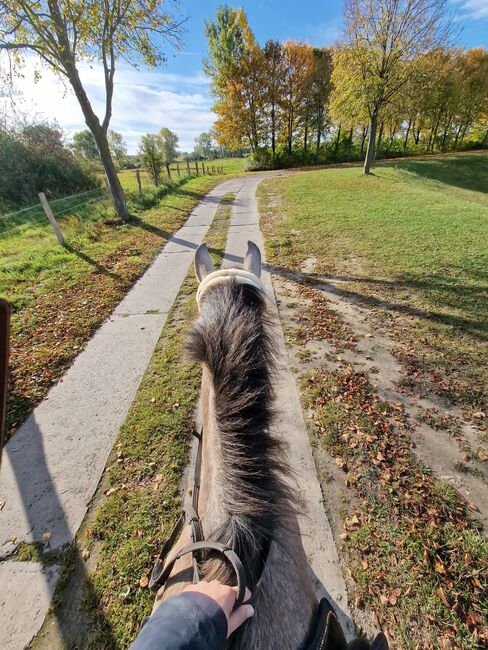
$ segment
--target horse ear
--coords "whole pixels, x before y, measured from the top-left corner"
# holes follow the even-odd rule
[[[261,275],[261,268],[262,264],[261,255],[260,251],[256,244],[251,241],[248,241],[248,247],[247,252],[244,259],[244,269],[254,274],[259,278]]]
[[[206,244],[202,242],[198,247],[196,251],[194,263],[195,271],[197,278],[200,282],[209,274],[213,272],[214,270],[213,264],[208,251]]]

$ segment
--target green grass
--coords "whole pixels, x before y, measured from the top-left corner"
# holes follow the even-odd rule
[[[191,270],[179,293],[126,419],[119,433],[104,481],[106,497],[102,498],[95,515],[78,538],[78,545],[90,549],[97,559],[96,569],[86,582],[84,589],[82,617],[85,621],[82,648],[126,648],[139,631],[143,618],[151,612],[154,595],[139,583],[147,575],[162,544],[169,535],[179,513],[181,481],[192,431],[200,378],[200,369],[184,359],[184,341],[192,320],[197,316],[195,297],[197,283]],[[232,196],[227,194],[218,210],[206,239],[215,267],[219,267],[223,256],[230,219]],[[72,618],[76,627],[81,615],[75,611],[62,611],[63,593],[58,590],[56,600],[62,605],[56,616]],[[67,594],[76,591],[76,586],[66,581]],[[81,647],[78,629],[71,631]]]
[[[182,180],[181,183],[148,190],[142,197],[128,192],[130,210],[136,217],[130,225],[115,219],[109,199],[74,210],[70,210],[59,220],[69,246],[62,247],[57,244],[51,226],[44,221],[28,224],[19,231],[0,238],[0,296],[7,298],[13,304],[11,374],[7,418],[7,433],[12,434],[32,409],[46,394],[49,388],[65,371],[97,328],[142,273],[171,234],[183,224],[193,207],[213,186],[222,180],[223,176],[202,176]]]
[[[395,338],[405,343],[404,349],[397,352],[410,371],[410,389],[432,390],[474,411],[487,407],[488,364],[486,360],[486,342],[488,338],[487,302],[488,234],[488,154],[423,160],[408,160],[376,165],[373,177],[364,177],[357,168],[316,171],[270,180],[260,186],[260,200],[269,261],[278,266],[296,270],[309,256],[317,259],[315,272],[340,276],[349,283],[344,287],[347,296],[376,309],[379,324],[396,332]]]

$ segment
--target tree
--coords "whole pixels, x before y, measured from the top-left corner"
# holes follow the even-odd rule
[[[93,135],[89,130],[86,130],[75,133],[73,137],[72,149],[76,154],[91,161],[95,160],[99,160],[99,152]]]
[[[14,64],[20,66],[24,53],[33,52],[58,75],[67,79],[74,91],[88,127],[95,139],[111,190],[118,215],[126,221],[129,217],[123,193],[111,155],[107,134],[112,113],[112,102],[117,61],[121,58],[134,65],[140,63],[150,66],[154,66],[165,59],[161,46],[164,41],[178,46],[181,38],[181,22],[176,15],[166,12],[164,0],[109,0],[88,3],[82,0],[0,0],[0,50],[14,53]],[[82,60],[102,62],[105,88],[105,109],[102,120],[96,115],[80,77],[78,66]]]
[[[110,150],[112,155],[116,160],[120,168],[127,160],[127,146],[123,138],[122,134],[113,130],[108,130],[108,139]]]
[[[252,151],[256,151],[262,142],[265,129],[262,109],[265,90],[263,82],[264,60],[263,52],[257,43],[247,21],[244,11],[240,7],[237,11],[232,7],[220,6],[217,11],[216,20],[205,23],[205,32],[208,43],[208,57],[204,62],[204,70],[212,79],[211,91],[218,98],[213,108],[218,116],[215,127],[219,135],[218,139],[220,143],[235,149],[242,147],[243,143],[249,143]]]
[[[162,128],[158,135],[158,145],[160,149],[164,163],[169,163],[173,162],[177,156],[177,146],[179,138],[176,134],[167,128]]]
[[[161,146],[161,140],[159,135],[153,134],[147,134],[142,136],[140,142],[140,153],[144,167],[148,170],[152,177],[154,183],[157,187],[160,182],[161,174],[164,164],[164,157]]]
[[[307,81],[306,96],[307,123],[315,133],[316,139],[316,162],[319,163],[320,145],[326,124],[326,118],[329,100],[332,87],[331,83],[332,67],[332,56],[331,51],[326,48],[319,49],[315,48],[313,51],[313,62],[311,74]]]
[[[311,76],[313,67],[313,48],[309,45],[289,40],[282,43],[283,59],[283,89],[280,100],[280,106],[282,113],[283,136],[287,144],[288,154],[292,154],[293,137],[305,114],[305,105],[306,81]]]
[[[350,62],[353,67],[352,74],[360,85],[370,118],[368,146],[364,166],[364,173],[368,175],[375,156],[378,119],[381,109],[392,100],[406,82],[408,78],[406,63],[415,57],[443,43],[448,32],[448,26],[442,23],[448,0],[345,0],[344,13],[345,31],[345,44],[351,54]]]
[[[200,157],[205,159],[209,159],[213,157],[215,150],[214,130],[213,132],[212,130],[207,132],[203,132],[195,138],[195,146],[194,150],[196,155]]]
[[[282,94],[284,70],[283,54],[281,44],[275,40],[268,40],[265,45],[264,52],[265,62],[264,71],[266,87],[265,103],[269,112],[269,128],[271,139],[272,156],[275,157],[276,149],[276,141],[279,130],[280,113],[280,99]]]

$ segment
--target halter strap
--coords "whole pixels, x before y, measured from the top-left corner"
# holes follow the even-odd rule
[[[246,270],[245,269],[221,269],[211,273],[204,278],[197,289],[196,298],[197,304],[199,304],[207,290],[216,285],[233,283],[252,286],[259,290],[266,297],[266,288],[260,279],[254,274]]]

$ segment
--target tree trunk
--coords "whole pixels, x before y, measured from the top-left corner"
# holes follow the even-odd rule
[[[452,116],[450,116],[445,129],[443,133],[441,144],[441,151],[444,152],[445,150],[445,145],[449,128],[450,130]]]
[[[93,135],[96,142],[112,195],[117,214],[121,219],[127,222],[131,220],[127,208],[123,192],[112,158],[107,138],[106,128],[103,128],[98,118],[94,112],[81,82],[76,65],[72,62],[66,62],[66,69],[68,76],[85,118],[85,122]]]
[[[412,125],[412,120],[410,117],[409,121],[405,137],[404,142],[403,149],[404,153],[406,153],[408,141],[409,136]]]
[[[460,143],[458,144],[462,145],[464,139],[468,128],[469,124],[466,124],[464,128],[463,129],[461,136]]]
[[[308,116],[307,114],[305,118],[304,129],[304,151],[307,152],[308,144]]]
[[[379,149],[380,148],[383,136],[384,129],[384,125],[383,121],[380,125],[380,128],[378,136],[378,140],[377,142],[375,156],[376,154],[376,153]]]
[[[481,145],[482,149],[487,144],[488,140],[488,130],[487,130],[484,137],[482,142]]]
[[[271,127],[272,131],[271,135],[272,143],[272,155],[275,159],[276,139],[275,108],[275,104],[274,99],[272,103],[271,116]]]
[[[321,134],[321,130],[320,127],[317,131],[316,146],[316,164],[319,164],[320,160],[320,152]],[[488,131],[487,134],[488,136]]]
[[[371,172],[371,166],[375,157],[376,151],[376,137],[378,117],[378,109],[375,107],[372,114],[369,129],[369,135],[367,151],[365,160],[364,164],[363,173],[368,176]]]
[[[341,124],[339,124],[337,135],[335,143],[334,151],[334,155],[336,155],[338,150],[340,140],[341,132]]]
[[[362,135],[361,148],[360,150],[361,156],[364,152],[364,146],[369,129],[369,126],[365,126],[367,127],[362,127]]]
[[[348,140],[348,144],[347,153],[346,155],[348,159],[350,158],[351,148],[352,150],[353,134],[353,127],[351,127]]]
[[[414,135],[415,144],[418,145],[419,143],[422,126],[420,124],[417,130]]]
[[[457,148],[459,136],[463,127],[462,123],[461,123],[458,128],[456,134],[454,144],[454,150]]]

